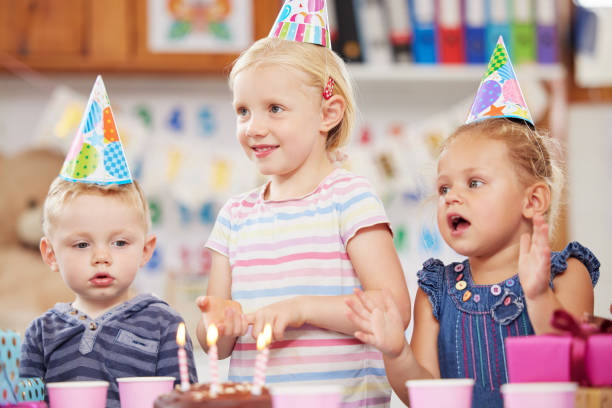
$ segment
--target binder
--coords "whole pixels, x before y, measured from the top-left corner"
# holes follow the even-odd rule
[[[411,18],[414,38],[413,49],[414,61],[417,63],[436,63],[437,59],[436,54],[436,34],[434,24],[434,5],[432,0],[409,0],[409,11]]]
[[[335,1],[328,1],[327,3],[328,21],[329,25],[328,29],[330,34],[330,40],[332,49],[338,53],[338,23],[335,6]]]
[[[465,0],[464,9],[465,38],[466,60],[467,63],[480,64],[487,62],[487,55],[485,50],[486,26],[485,0]]]
[[[362,50],[363,62],[374,65],[389,65],[393,60],[388,28],[384,17],[382,0],[353,0],[357,26],[357,31]]]
[[[509,50],[512,61],[516,64],[520,64],[526,62],[534,62],[536,58],[536,46],[535,25],[533,4],[533,0],[513,0],[512,5],[511,40],[511,49]]]
[[[439,0],[436,13],[438,61],[442,63],[461,63],[465,62],[464,30],[462,24],[462,17],[460,0]]]
[[[337,51],[340,56],[347,62],[363,62],[363,58],[361,46],[359,42],[356,18],[353,1],[349,0],[335,0],[335,9],[338,26]]]
[[[540,63],[554,63],[558,62],[558,34],[556,24],[556,11],[555,0],[537,0],[535,17],[536,23],[536,38],[537,60]]]
[[[487,0],[485,4],[486,6],[487,24],[486,28],[485,51],[485,55],[491,55],[495,48],[499,35],[503,37],[508,53],[512,47],[510,40],[510,33],[508,0]]]
[[[412,62],[412,30],[407,0],[384,0],[383,2],[385,19],[389,28],[389,37],[393,53],[394,62]]]

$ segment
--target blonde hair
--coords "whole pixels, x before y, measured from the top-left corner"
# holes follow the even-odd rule
[[[546,215],[547,221],[549,225],[550,235],[553,236],[559,214],[565,179],[560,159],[561,153],[559,143],[550,137],[546,131],[532,129],[522,121],[518,121],[504,118],[495,118],[473,122],[460,127],[441,145],[441,153],[456,139],[460,136],[469,136],[501,141],[505,143],[509,152],[509,157],[516,169],[519,182],[526,186],[534,182],[543,182],[549,187],[551,196],[550,205]]]
[[[97,195],[119,199],[130,204],[140,212],[145,230],[145,235],[149,231],[151,224],[149,207],[143,191],[136,181],[126,184],[116,185],[118,184],[102,185],[91,183],[73,182],[65,180],[60,177],[56,177],[50,186],[43,208],[43,231],[46,237],[49,235],[56,220],[64,205],[80,195],[87,194]]]
[[[334,82],[333,95],[339,95],[344,98],[346,106],[342,121],[328,133],[326,143],[326,150],[330,152],[344,145],[349,139],[355,117],[355,101],[352,84],[345,64],[341,58],[331,50],[325,47],[313,44],[297,42],[275,38],[264,38],[259,40],[241,54],[234,63],[229,76],[229,85],[232,90],[235,78],[243,70],[264,65],[280,66],[294,69],[306,73],[310,79],[307,85],[319,88],[322,94],[329,77],[333,78]]]

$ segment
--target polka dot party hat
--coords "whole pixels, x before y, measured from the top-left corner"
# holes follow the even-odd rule
[[[327,7],[326,0],[285,0],[284,4],[268,36],[293,41],[311,43],[323,46],[331,49]]]
[[[125,156],[122,143],[117,129],[107,93],[101,76],[97,76],[76,135],[63,164],[60,175],[65,180],[76,182],[94,183],[103,185],[112,184],[124,184],[133,182]]]
[[[500,35],[488,65],[487,72],[482,79],[465,124],[484,119],[503,117],[521,119],[534,127],[534,123],[524,99],[522,92],[502,37]]]

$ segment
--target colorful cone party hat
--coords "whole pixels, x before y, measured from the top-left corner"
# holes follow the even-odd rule
[[[534,127],[534,124],[522,93],[502,37],[500,36],[492,56],[489,62],[487,71],[481,82],[467,119],[466,124],[483,119],[503,117],[522,119]]]
[[[327,7],[326,0],[286,0],[268,36],[293,41],[311,43],[323,46],[331,49]]]
[[[61,170],[60,176],[67,181],[103,184],[122,184],[131,183],[132,179],[123,148],[117,129],[107,93],[101,76],[97,76],[78,130]]]

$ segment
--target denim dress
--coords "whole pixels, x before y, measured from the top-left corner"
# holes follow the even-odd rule
[[[517,275],[493,285],[476,285],[473,281],[468,260],[452,263],[445,266],[440,260],[430,259],[423,264],[423,269],[418,272],[418,285],[427,295],[431,303],[434,316],[439,321],[438,354],[441,378],[474,378],[475,382],[472,407],[503,407],[500,386],[508,381],[504,338],[512,336],[523,336],[535,334],[528,315],[524,295]],[[550,286],[553,287],[553,279],[567,268],[567,259],[572,256],[582,262],[589,272],[593,285],[598,281],[600,263],[591,251],[576,242],[571,242],[562,252],[551,252],[551,271]]]

